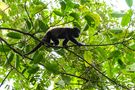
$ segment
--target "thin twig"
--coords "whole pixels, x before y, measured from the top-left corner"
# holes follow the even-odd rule
[[[12,71],[14,69],[11,69],[6,76],[2,81],[0,85],[0,88],[2,86],[5,81]]]
[[[33,28],[34,28],[33,22],[28,11],[26,6],[26,2],[25,1],[24,8],[30,21]]]
[[[80,76],[75,76],[77,75],[67,73],[61,72],[61,74],[63,74],[75,77],[82,79],[86,81],[90,81],[89,80]]]

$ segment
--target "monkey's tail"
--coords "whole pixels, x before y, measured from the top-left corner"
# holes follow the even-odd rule
[[[40,48],[43,44],[41,41],[37,46],[36,46],[29,52],[24,55],[27,55],[31,54]]]

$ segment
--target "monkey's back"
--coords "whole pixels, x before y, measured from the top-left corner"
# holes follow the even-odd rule
[[[70,34],[71,34],[70,31],[72,28],[54,28],[52,29],[46,33],[51,35],[51,37],[62,39],[66,37]]]

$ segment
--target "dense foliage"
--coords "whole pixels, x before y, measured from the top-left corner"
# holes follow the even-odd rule
[[[3,0],[0,3],[0,70],[0,88],[19,90],[43,90],[47,89],[49,90],[53,89],[58,90],[93,90],[97,89],[101,90],[120,89],[122,90],[127,89],[134,89],[135,83],[135,32],[134,30],[135,24],[134,10],[132,8],[133,4],[133,0],[125,0],[130,9],[123,11],[114,11],[101,0],[38,0]],[[43,46],[38,50],[32,54],[27,56],[24,55],[40,42],[40,41],[48,30],[54,27],[73,27],[75,26],[81,29],[81,35],[77,40],[84,43],[84,46],[77,46],[70,42],[68,44],[69,48],[64,48],[61,44],[57,47],[53,46],[51,47],[47,47]]]

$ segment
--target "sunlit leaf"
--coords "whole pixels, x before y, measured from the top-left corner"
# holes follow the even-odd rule
[[[129,47],[134,50],[135,50],[135,44],[131,44]]]
[[[64,14],[58,10],[54,10],[53,12],[57,15],[60,16],[64,16]]]
[[[114,12],[110,15],[113,17],[119,18],[125,15],[121,12]]]
[[[135,72],[135,63],[132,64],[127,66],[127,71]]]
[[[130,7],[132,7],[133,3],[133,0],[126,0],[127,5]]]
[[[2,16],[0,14],[0,19],[2,19]]]
[[[90,51],[85,51],[84,55],[84,59],[88,62],[85,62],[86,67],[88,67],[90,63],[91,65],[92,61],[92,56]]]
[[[99,14],[97,13],[89,13],[84,16],[84,17],[90,27],[94,28],[98,27],[101,21],[101,18]]]
[[[123,30],[120,28],[114,28],[110,30],[112,33],[117,34],[122,33]]]
[[[128,11],[123,17],[121,23],[122,26],[124,26],[128,25],[130,21],[133,14],[133,11],[132,10],[128,10]]]
[[[85,19],[90,26],[93,27],[95,26],[95,22],[93,18],[89,15],[85,15]]]

